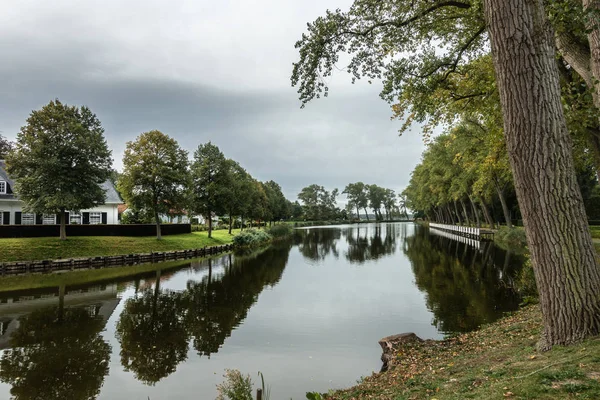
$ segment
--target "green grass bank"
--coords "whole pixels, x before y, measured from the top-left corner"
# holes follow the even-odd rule
[[[70,237],[63,241],[56,237],[36,238],[14,238],[0,239],[0,245],[2,249],[0,253],[0,262],[46,260],[116,255],[192,249],[231,243],[235,234],[239,233],[239,230],[233,231],[231,235],[225,230],[212,231],[212,238],[208,238],[208,232],[195,232],[188,234],[163,236],[160,241],[153,237]]]
[[[464,334],[442,341],[429,341],[406,344],[396,349],[392,365],[388,371],[368,377],[352,388],[331,393],[323,398],[344,400],[359,399],[435,399],[439,400],[486,399],[600,399],[600,337],[587,340],[579,344],[566,347],[557,346],[550,351],[541,353],[535,350],[542,326],[539,306],[528,306],[475,332]]]

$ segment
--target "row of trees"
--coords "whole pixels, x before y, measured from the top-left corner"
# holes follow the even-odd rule
[[[303,104],[328,93],[325,77],[331,75],[342,53],[350,53],[350,61],[346,69],[354,78],[383,79],[382,97],[393,104],[395,116],[404,120],[403,131],[416,121],[425,125],[424,134],[428,138],[435,126],[473,123],[475,135],[485,142],[502,135],[527,235],[543,313],[544,329],[539,345],[542,350],[557,344],[568,344],[600,332],[600,268],[587,223],[582,194],[576,178],[573,138],[584,138],[590,154],[599,154],[600,134],[600,64],[597,57],[600,52],[600,2],[565,0],[552,2],[517,0],[384,2],[369,0],[355,0],[348,11],[334,10],[308,24],[308,31],[296,44],[300,54],[292,72],[292,84],[297,85]],[[439,214],[458,197],[441,193],[436,199],[451,198],[428,208]],[[479,189],[464,178],[467,193],[483,193],[494,185]],[[438,189],[431,182],[425,190],[435,193]],[[499,177],[500,188],[505,177]]]
[[[360,182],[347,184],[342,193],[347,195],[347,204],[344,210],[339,208],[336,201],[339,191],[336,187],[331,193],[322,186],[315,184],[310,185],[302,189],[297,198],[302,202],[302,214],[306,220],[326,220],[351,219],[355,211],[356,218],[360,219],[361,210],[364,211],[365,217],[369,221],[368,209],[372,209],[377,221],[393,218],[397,215],[402,215],[407,219],[406,200],[403,194],[398,195],[398,200],[394,190],[380,187],[374,184],[370,185]]]
[[[363,182],[349,183],[342,193],[347,194],[347,207],[350,212],[356,211],[357,219],[360,215],[360,210],[364,210],[366,219],[369,220],[369,216],[367,211],[367,207],[371,208],[375,214],[376,220],[383,220],[384,216],[381,211],[383,207],[386,219],[390,220],[395,215],[403,215],[408,219],[405,203],[404,195],[399,195],[399,202],[397,202],[395,191],[391,189],[380,187],[374,184],[364,184]]]
[[[162,132],[155,130],[141,134],[135,141],[127,143],[123,159],[124,170],[117,180],[117,186],[127,204],[132,207],[134,213],[144,210],[149,211],[157,227],[157,239],[161,237],[160,227],[161,215],[204,215],[208,222],[208,237],[212,236],[213,224],[212,215],[226,215],[229,220],[229,232],[231,233],[234,218],[240,217],[243,228],[245,218],[261,221],[273,221],[290,218],[293,211],[293,205],[283,194],[280,185],[273,181],[262,182],[255,179],[236,161],[226,158],[217,146],[209,142],[198,146],[190,163],[187,151],[181,148],[175,140]]]
[[[269,221],[287,218],[292,215],[294,207],[283,195],[280,185],[273,181],[261,182],[255,179],[238,163],[225,157],[218,147],[209,142],[198,146],[190,163],[186,152],[172,137],[155,130],[141,134],[135,141],[128,142],[123,159],[124,171],[120,174],[113,171],[111,153],[104,137],[104,130],[98,118],[86,107],[69,106],[54,99],[41,109],[33,111],[20,131],[14,144],[0,136],[0,159],[6,158],[8,172],[16,181],[14,191],[25,204],[24,210],[42,214],[56,214],[60,222],[60,238],[66,239],[66,212],[92,208],[104,203],[106,196],[102,186],[109,178],[116,184],[119,192],[130,207],[134,216],[147,215],[156,223],[157,239],[161,238],[161,215],[204,215],[209,222],[209,238],[212,233],[212,215],[228,215],[230,233],[234,217],[250,219]]]

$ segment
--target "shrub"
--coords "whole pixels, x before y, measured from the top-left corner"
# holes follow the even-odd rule
[[[523,302],[527,304],[537,302],[538,294],[534,272],[531,262],[530,258],[528,257],[521,270],[519,273],[516,284],[519,292],[523,298]]]
[[[268,233],[273,237],[276,238],[280,238],[288,236],[292,234],[292,227],[288,224],[278,224],[280,225],[275,225],[269,229]]]
[[[514,228],[500,227],[495,234],[495,239],[498,243],[507,247],[518,247],[523,248],[527,246],[527,242],[525,233],[524,229],[520,228]]]
[[[218,395],[216,400],[253,400],[252,395],[252,383],[249,375],[243,376],[239,370],[235,370],[225,369],[225,381],[218,385],[217,386]]]
[[[233,239],[233,243],[238,246],[250,246],[255,245],[266,242],[272,239],[272,236],[263,230],[248,229],[243,231],[236,235]]]

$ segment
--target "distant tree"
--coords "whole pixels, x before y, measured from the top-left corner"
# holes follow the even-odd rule
[[[224,212],[224,198],[228,190],[228,165],[227,160],[218,147],[210,142],[199,146],[194,154],[194,160],[191,167],[192,186],[191,190],[192,194],[192,206],[195,212],[199,213],[205,216],[208,221],[208,238],[212,237],[212,217],[213,213],[220,214]]]
[[[367,185],[368,191],[369,206],[373,209],[377,220],[382,220],[383,218],[381,212],[381,208],[383,204],[385,197],[386,193],[384,188],[378,186],[373,184],[374,185]]]
[[[337,215],[336,198],[339,192],[338,189],[334,189],[330,194],[323,186],[313,184],[302,189],[298,196],[299,200],[303,202],[304,214],[307,219],[312,220],[320,220],[333,218]]]
[[[392,215],[396,207],[396,195],[394,190],[390,189],[385,189],[384,197],[382,203],[387,215],[386,217],[388,220],[392,219]]]
[[[302,217],[304,211],[303,210],[302,205],[297,201],[296,201],[291,204],[292,208],[292,218],[294,219],[298,219]]]
[[[252,179],[245,169],[241,167],[238,163],[232,160],[226,160],[227,165],[226,180],[228,189],[223,192],[223,204],[226,212],[229,216],[229,234],[232,234],[233,218],[237,216],[242,216],[245,212],[251,199],[250,199]]]
[[[12,143],[5,138],[5,137],[0,134],[0,160],[4,160],[7,156],[12,147]]]
[[[269,202],[269,207],[271,212],[272,220],[279,220],[283,219],[287,217],[287,200],[285,197],[279,184],[272,180],[271,180],[264,183],[264,184]]]
[[[357,216],[360,220],[360,215],[359,210],[362,209],[364,210],[367,220],[369,219],[367,210],[368,204],[368,195],[367,186],[362,182],[357,182],[348,184],[342,193],[346,194],[349,202],[352,206],[356,208]]]
[[[16,182],[14,190],[25,204],[24,210],[42,214],[57,214],[60,221],[60,239],[66,241],[66,211],[77,211],[93,207],[104,203],[106,197],[102,184],[110,177],[112,158],[104,137],[104,131],[98,118],[86,107],[69,106],[57,100],[52,101],[41,109],[32,112],[18,135],[14,150],[7,155],[7,171]]]
[[[134,209],[151,211],[155,221],[157,240],[162,239],[160,214],[167,214],[174,209],[179,209],[186,204],[186,190],[189,180],[187,152],[180,148],[176,140],[157,130],[143,133],[134,141],[127,143],[123,161],[124,169],[118,183],[119,189],[127,203]]]

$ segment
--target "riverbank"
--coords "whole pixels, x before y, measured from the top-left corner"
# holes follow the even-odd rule
[[[395,350],[396,355],[387,372],[372,375],[350,389],[335,392],[324,398],[340,400],[361,399],[464,399],[468,398],[481,399],[546,399],[567,398],[600,399],[600,338],[590,339],[579,344],[566,347],[557,346],[551,351],[540,353],[535,350],[542,326],[539,306],[528,306],[475,332],[464,334],[442,341],[411,342]]]
[[[231,243],[235,234],[239,233],[239,230],[234,230],[231,235],[225,230],[217,230],[212,232],[212,238],[208,238],[208,232],[195,232],[187,234],[163,236],[162,240],[158,241],[155,237],[69,237],[65,242],[56,237],[34,238],[12,238],[0,239],[0,262],[45,260],[120,255],[195,249],[207,246],[214,246]]]

